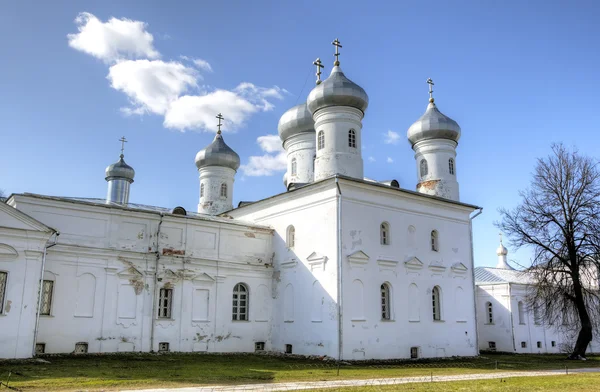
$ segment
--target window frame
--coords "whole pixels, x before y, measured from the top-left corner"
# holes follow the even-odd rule
[[[52,308],[54,296],[55,282],[56,281],[47,279],[42,281],[42,289],[40,295],[41,295],[40,308],[39,312],[40,316],[52,316]],[[47,290],[47,286],[51,287]],[[45,296],[47,291],[47,297]]]
[[[293,225],[289,225],[287,229],[286,230],[286,247],[289,249],[293,249],[295,246],[295,228]]]
[[[237,322],[245,322],[249,321],[249,287],[244,283],[240,282],[235,285],[233,289],[232,304],[232,321]],[[244,306],[240,305],[243,300],[244,302]],[[241,310],[243,307],[243,311]]]
[[[428,163],[426,159],[424,158],[422,158],[419,164],[419,170],[420,178],[422,179],[428,175]]]
[[[296,176],[297,174],[297,161],[295,157],[291,159],[291,176]]]
[[[0,271],[0,315],[4,314],[5,305],[6,299],[6,295],[8,283],[8,271]]]
[[[357,148],[356,137],[356,132],[354,129],[350,129],[348,133],[348,146],[351,148]]]
[[[433,321],[442,321],[441,300],[441,291],[440,287],[437,285],[433,287],[432,292],[432,311]]]
[[[455,175],[455,162],[453,158],[449,158],[448,165],[449,163],[449,174],[454,175]]]
[[[526,321],[526,315],[523,302],[522,301],[518,301],[517,306],[518,313],[519,325],[526,325],[525,319]]]
[[[381,321],[392,321],[391,300],[391,289],[389,283],[385,282],[380,285],[380,301]]]
[[[200,198],[204,197],[205,190],[205,186],[203,182],[200,185]]]
[[[172,319],[173,290],[172,288],[164,288],[164,287],[159,290],[158,312],[157,319]]]
[[[325,148],[325,142],[324,131],[322,130],[320,130],[317,135],[317,143],[318,147],[317,150],[321,150]]]
[[[494,324],[493,319],[493,304],[489,301],[487,301],[486,304],[486,320],[488,325],[490,325]]]
[[[430,240],[431,250],[437,252],[439,252],[439,234],[437,230],[432,230],[430,236]]]
[[[223,198],[227,198],[228,192],[228,187],[226,183],[222,183],[220,187],[220,197]]]
[[[390,226],[388,222],[382,222],[380,225],[380,244],[383,245],[390,245]]]

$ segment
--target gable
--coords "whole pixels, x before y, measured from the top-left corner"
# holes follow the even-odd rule
[[[12,229],[23,230],[49,232],[55,232],[55,230],[42,223],[9,205],[0,202],[0,227],[4,227]]]

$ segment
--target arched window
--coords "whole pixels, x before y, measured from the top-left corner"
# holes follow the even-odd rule
[[[523,325],[527,324],[525,322],[525,314],[524,305],[522,301],[519,301],[518,304],[518,312],[519,324]]]
[[[435,286],[432,291],[432,306],[433,320],[438,321],[442,320],[441,319],[441,303],[440,290],[439,286]]]
[[[227,184],[223,183],[224,184],[221,184],[220,192],[220,196],[223,197],[227,197]]]
[[[291,249],[294,248],[295,244],[295,230],[294,226],[291,225],[287,227],[286,242],[287,247]]]
[[[246,285],[242,283],[237,283],[234,288],[233,293],[232,321],[248,321],[248,316],[249,296],[248,289]]]
[[[534,324],[536,325],[540,325],[541,323],[541,319],[540,310],[538,305],[534,305],[533,311],[534,315]]]
[[[428,165],[426,160],[424,159],[423,158],[420,162],[420,175],[422,178],[428,175]]]
[[[320,150],[324,148],[325,146],[325,142],[324,133],[323,131],[319,131],[318,136],[318,150]]]
[[[204,195],[204,183],[201,183],[200,190],[200,197],[203,197]]]
[[[354,129],[350,129],[349,131],[348,138],[349,147],[354,148],[356,148],[356,134]]]
[[[380,226],[380,241],[381,245],[389,245],[390,241],[389,235],[390,235],[389,225],[387,222],[383,222]]]
[[[455,174],[454,159],[450,158],[449,161],[449,172],[452,176],[453,175]]]
[[[297,162],[296,158],[293,158],[291,162],[291,176],[295,176],[297,172]]]
[[[431,250],[436,252],[439,250],[438,237],[438,232],[435,230],[434,229],[431,233]]]
[[[382,320],[391,320],[391,314],[390,289],[389,284],[385,283],[380,286],[381,300],[381,310]]]
[[[486,313],[487,311],[486,318],[487,324],[493,324],[493,306],[491,302],[487,302],[486,305]]]

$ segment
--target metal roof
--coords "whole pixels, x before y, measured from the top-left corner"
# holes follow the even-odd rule
[[[475,284],[496,283],[508,283],[529,284],[533,284],[533,278],[531,274],[525,271],[521,271],[487,267],[477,267],[475,270]]]

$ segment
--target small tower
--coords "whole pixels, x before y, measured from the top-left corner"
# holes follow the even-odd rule
[[[314,179],[315,139],[314,121],[305,103],[293,107],[284,113],[280,119],[278,126],[278,131],[284,147],[287,153],[287,171],[284,177],[284,184],[287,190],[288,185],[293,183],[300,184],[312,183]]]
[[[407,136],[415,153],[418,180],[417,191],[422,193],[459,201],[459,186],[456,176],[457,167],[456,162],[456,149],[461,133],[461,129],[457,122],[441,113],[435,105],[433,95],[433,81],[428,79],[430,99],[426,111],[408,130]]]
[[[336,48],[336,61],[329,77],[323,81],[317,80],[317,85],[310,93],[307,100],[307,107],[315,122],[316,138],[316,157],[314,167],[314,182],[339,174],[355,178],[363,179],[363,163],[361,151],[361,142],[362,120],[368,105],[368,97],[364,89],[347,78],[342,71],[339,64],[339,54],[340,43],[337,39],[332,43]]]
[[[106,204],[114,204],[127,205],[129,201],[130,188],[130,184],[134,182],[135,170],[124,162],[124,143],[127,142],[124,136],[120,140],[122,144],[121,152],[119,161],[107,167],[105,171],[105,179],[108,183],[108,190],[106,200]]]
[[[496,267],[496,268],[501,269],[515,270],[514,269],[514,268],[508,264],[507,260],[507,256],[508,252],[507,248],[503,246],[502,239],[502,234],[500,234],[500,244],[496,251],[498,258],[498,263]]]
[[[240,165],[240,156],[228,146],[224,141],[221,132],[222,121],[224,118],[220,113],[217,117],[219,120],[217,133],[212,143],[204,149],[199,151],[196,156],[195,161],[199,173],[200,183],[200,195],[198,207],[198,212],[211,215],[217,215],[221,213],[232,209],[233,191],[234,176]]]

